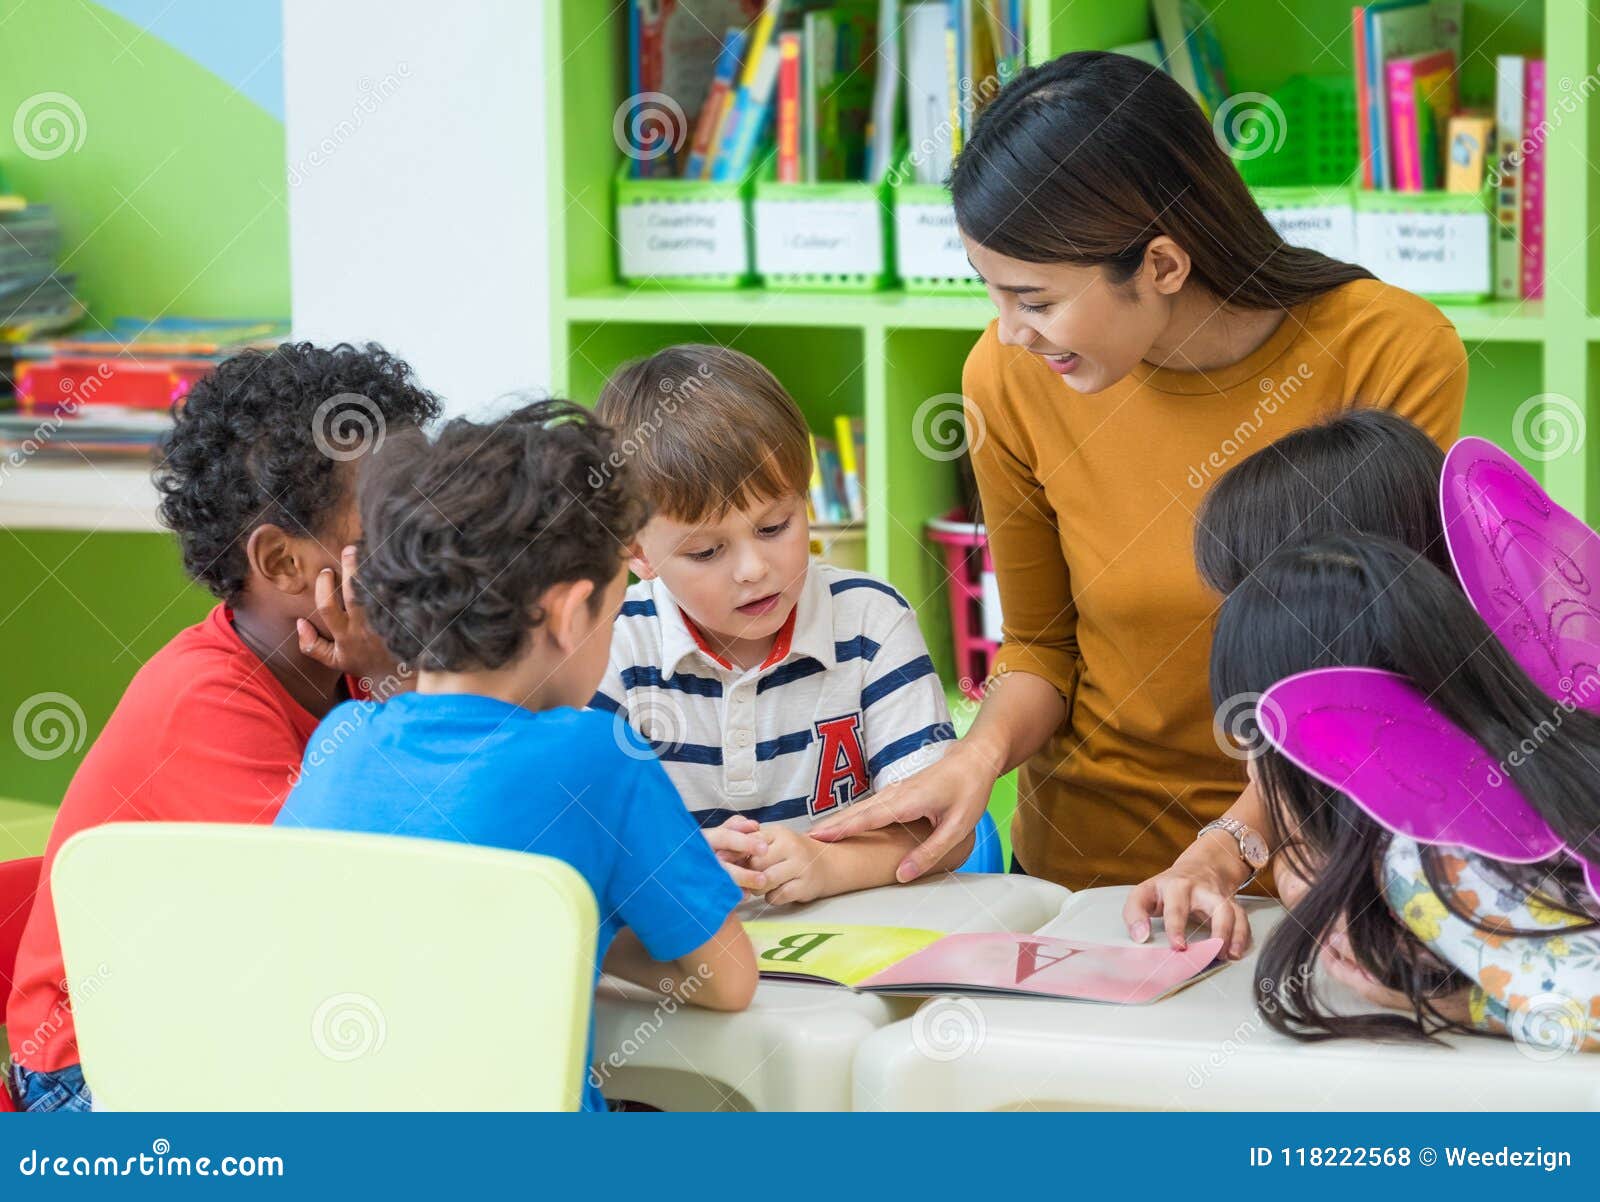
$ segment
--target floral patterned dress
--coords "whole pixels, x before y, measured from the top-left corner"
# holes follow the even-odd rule
[[[1383,857],[1384,891],[1390,908],[1435,955],[1474,982],[1469,1008],[1475,1028],[1508,1033],[1531,1050],[1547,1050],[1552,1056],[1575,1050],[1600,1051],[1600,929],[1573,930],[1572,917],[1506,886],[1477,854],[1458,848],[1441,848],[1436,869],[1453,889],[1456,906],[1490,925],[1544,933],[1536,935],[1503,935],[1478,929],[1451,911],[1429,885],[1416,841],[1396,835]]]

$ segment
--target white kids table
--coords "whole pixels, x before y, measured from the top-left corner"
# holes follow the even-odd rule
[[[1600,1058],[1575,1052],[1551,1058],[1502,1038],[1452,1036],[1447,1047],[1348,1040],[1303,1044],[1272,1031],[1254,1009],[1254,951],[1284,914],[1276,903],[1249,902],[1255,945],[1246,959],[1149,1006],[1124,1007],[1057,1001],[979,998],[929,999],[916,1017],[881,1028],[864,1041],[856,1057],[855,1109],[897,1110],[1083,1109],[1088,1108],[1210,1110],[1600,1109]],[[1083,890],[1040,933],[1114,943],[1127,940],[1120,914],[1127,888]],[[1345,1014],[1373,1009],[1346,989],[1318,978],[1322,997]],[[1165,938],[1158,925],[1151,939]]]
[[[869,997],[828,985],[762,981],[748,1010],[735,1014],[713,1013],[686,1005],[668,1006],[643,989],[606,977],[596,995],[594,1067],[604,1094],[671,1110],[848,1110],[851,1102],[853,1066],[857,1048],[868,1035],[915,1012],[919,999]],[[1024,876],[946,873],[907,885],[883,887],[796,906],[772,907],[753,902],[740,909],[742,919],[924,927],[947,932],[999,931],[1031,932],[1055,918],[1072,895],[1059,885]]]

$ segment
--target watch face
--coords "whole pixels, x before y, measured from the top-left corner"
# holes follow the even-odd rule
[[[1259,870],[1267,864],[1269,857],[1269,853],[1265,842],[1259,834],[1250,830],[1241,837],[1241,850],[1248,864],[1253,868]]]

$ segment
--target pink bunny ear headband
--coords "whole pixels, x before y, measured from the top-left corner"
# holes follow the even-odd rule
[[[1268,741],[1302,770],[1344,793],[1384,827],[1426,844],[1455,845],[1510,863],[1535,863],[1569,850],[1483,747],[1441,714],[1407,679],[1392,673],[1356,666],[1299,673],[1272,686],[1258,702],[1258,720]],[[1530,473],[1496,445],[1472,436],[1459,441],[1447,455],[1441,482],[1441,510],[1450,554],[1466,595],[1515,660],[1552,697],[1571,706],[1600,711],[1600,536],[1549,497]],[[1580,858],[1589,889],[1600,900],[1600,865]]]

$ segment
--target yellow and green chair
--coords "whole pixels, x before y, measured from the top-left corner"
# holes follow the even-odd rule
[[[575,1110],[580,1101],[592,999],[597,916],[588,884],[566,863],[542,856],[405,837],[199,823],[140,823],[100,826],[70,838],[54,861],[52,885],[84,1071],[98,1110]]]

